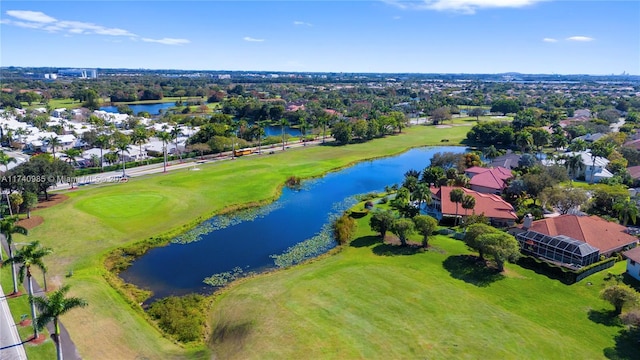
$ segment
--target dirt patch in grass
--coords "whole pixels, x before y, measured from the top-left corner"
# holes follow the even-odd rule
[[[452,128],[452,126],[450,125],[436,125],[435,128],[441,129],[448,128]]]
[[[36,207],[32,212],[35,211],[52,207],[66,201],[69,197],[64,194],[54,194],[49,196],[49,200],[43,200],[39,201]],[[34,228],[39,225],[43,223],[44,219],[40,216],[35,215],[31,215],[31,218],[26,218],[19,220],[17,224],[24,227],[29,230]]]
[[[36,215],[32,215],[31,218],[27,219],[27,218],[19,220],[17,224],[24,227],[28,230],[32,229],[37,226],[43,223],[44,221],[45,220],[41,217]]]
[[[70,197],[65,194],[51,194],[53,195],[49,195],[49,200],[40,200],[37,205],[36,209],[32,210],[34,211],[51,207],[61,203],[65,201]]]

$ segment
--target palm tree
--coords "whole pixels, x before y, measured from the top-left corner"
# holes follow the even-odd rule
[[[279,125],[281,126],[282,140],[282,149],[284,152],[285,148],[285,126],[288,126],[289,124],[288,120],[285,118],[281,118],[279,121]]]
[[[34,332],[34,338],[38,338],[38,329],[36,325],[37,318],[33,294],[32,276],[31,271],[31,266],[36,266],[46,273],[46,267],[41,259],[53,251],[49,248],[43,248],[38,241],[33,241],[16,252],[16,255],[4,262],[2,266],[10,263],[12,264],[16,263],[21,264],[18,273],[20,282],[24,281],[25,272],[28,280],[28,292],[31,305],[32,321]]]
[[[300,125],[299,125],[302,137],[303,145],[304,146],[306,146],[306,134],[309,126],[305,118],[301,116],[300,121]]]
[[[529,131],[523,130],[516,134],[515,141],[516,145],[520,148],[523,153],[525,152],[527,148],[532,146],[533,144],[533,137],[532,135]]]
[[[265,134],[265,128],[268,124],[268,121],[264,120],[260,121],[259,120],[256,124],[257,126],[258,138],[259,146],[258,153],[261,154],[261,142],[262,138]]]
[[[26,236],[28,234],[28,230],[20,225],[15,225],[18,220],[17,216],[13,216],[11,217],[7,217],[1,220],[0,221],[0,232],[5,236],[8,248],[9,248],[9,258],[13,258],[13,234],[21,234]],[[18,293],[18,281],[17,283],[15,264],[12,264],[13,293]]]
[[[163,168],[163,172],[166,172],[167,164],[167,145],[171,140],[171,134],[165,131],[160,131],[162,132],[157,133],[157,137],[163,142],[163,153],[164,157]]]
[[[631,219],[634,224],[636,223],[636,219],[640,211],[638,208],[637,204],[629,199],[624,200],[616,202],[613,206],[613,210],[617,212],[619,218],[622,222],[623,226],[627,225],[629,219]]]
[[[16,163],[18,161],[16,159],[8,155],[2,151],[0,149],[0,165],[4,165],[5,167],[5,172],[9,170],[8,168],[8,164],[14,162],[12,163]]]
[[[62,152],[67,156],[67,160],[66,161],[70,163],[75,163],[75,158],[81,155],[82,153],[79,149],[71,148],[64,151]]]
[[[590,183],[593,183],[594,181],[596,169],[596,159],[599,157],[604,158],[608,157],[612,153],[614,149],[613,144],[607,142],[601,141],[595,141],[591,146],[590,150],[592,157],[592,165],[591,163],[592,170],[592,174],[590,179]]]
[[[52,152],[54,160],[56,157],[55,153],[56,147],[60,146],[61,144],[61,142],[57,136],[58,135],[51,135],[50,137],[46,138],[46,140],[48,143],[48,145],[52,147]]]
[[[455,222],[455,226],[457,226],[458,220],[458,205],[462,202],[464,195],[465,195],[463,190],[459,189],[452,189],[450,193],[450,201],[455,203],[456,207],[456,215],[455,213],[456,218]]]
[[[572,174],[572,178],[578,177],[577,176],[579,171],[582,167],[582,157],[579,153],[574,155],[570,156],[567,158],[565,163],[567,168],[570,172]]]
[[[131,139],[132,143],[139,146],[139,154],[141,157],[142,153],[142,145],[146,143],[149,139],[149,131],[143,126],[137,126],[131,135]]]
[[[122,177],[126,177],[125,170],[126,164],[124,156],[126,151],[128,154],[131,142],[131,138],[123,133],[117,132],[113,134],[114,145],[116,149],[120,152],[120,156],[122,164]]]
[[[96,138],[95,144],[96,143],[100,148],[100,165],[101,169],[103,168],[104,158],[103,153],[103,149],[108,149],[110,146],[111,141],[111,137],[107,134],[99,134]]]
[[[470,209],[474,209],[476,204],[476,198],[470,195],[464,195],[461,203],[463,208],[464,210],[465,208],[465,216],[467,216],[467,210]]]
[[[579,152],[584,151],[587,149],[588,145],[586,141],[582,139],[574,139],[568,146],[568,150],[575,152]]]
[[[175,142],[176,150],[178,153],[180,161],[181,163],[182,161],[182,157],[178,147],[178,138],[181,134],[181,132],[180,128],[176,125],[171,129],[170,134],[172,138]]]
[[[415,189],[411,195],[413,201],[418,200],[418,209],[420,209],[423,201],[428,205],[431,204],[432,200],[431,196],[432,194],[429,187],[426,183],[421,182],[416,185]]]
[[[490,145],[490,146],[483,149],[482,151],[485,158],[489,159],[490,161],[503,154],[503,151],[497,149],[494,145]]]
[[[62,315],[75,308],[88,306],[86,301],[80,298],[74,297],[64,297],[71,287],[69,285],[65,285],[52,293],[46,297],[36,297],[32,299],[36,306],[40,312],[40,315],[36,323],[36,327],[40,330],[46,326],[49,322],[53,321],[54,327],[54,336],[58,360],[62,360],[63,358],[62,347],[60,335],[59,321],[58,318]]]

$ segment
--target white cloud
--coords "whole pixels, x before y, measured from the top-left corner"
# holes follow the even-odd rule
[[[190,43],[190,41],[186,39],[182,39],[168,38],[158,39],[142,38],[142,41],[149,42],[158,43],[168,45],[181,45]]]
[[[43,23],[47,23],[56,22],[56,19],[45,14],[41,12],[34,11],[16,10],[10,10],[5,13],[12,17],[22,20],[33,22]]]
[[[384,2],[402,9],[415,10],[424,10],[447,11],[457,12],[467,14],[474,14],[477,9],[490,8],[517,8],[532,5],[539,2],[547,1],[549,0],[432,0],[412,1],[390,0],[381,0]]]
[[[310,23],[309,23],[302,21],[294,21],[293,24],[297,26],[304,26],[311,27],[314,26]]]
[[[571,36],[573,37],[569,37],[565,40],[571,41],[584,42],[589,42],[594,40],[595,39],[590,37],[584,36]]]
[[[393,16],[392,19],[395,20],[400,20],[401,18],[401,16]]]
[[[558,40],[554,38],[544,38],[543,41],[546,42],[553,43],[558,42]]]
[[[129,37],[130,40],[136,41],[141,36],[127,30],[119,28],[112,28],[87,22],[76,21],[60,20],[54,18],[41,12],[34,11],[10,10],[5,13],[15,19],[2,19],[0,22],[5,25],[11,25],[24,28],[37,29],[53,33],[62,33],[66,36],[73,35],[100,35],[114,37]],[[186,39],[165,38],[159,39],[142,38],[143,41],[171,45],[177,45],[189,43],[190,41]]]
[[[263,39],[259,39],[250,37],[246,36],[248,37],[244,37],[243,40],[249,42],[262,42],[266,41]]]

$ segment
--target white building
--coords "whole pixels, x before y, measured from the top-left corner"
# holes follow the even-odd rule
[[[592,154],[588,150],[581,152],[568,152],[564,154],[568,157],[579,155],[581,158],[581,163],[582,165],[578,170],[576,177],[584,177],[586,182],[598,182],[604,179],[613,177],[613,174],[605,168],[609,164],[609,160],[603,157],[597,157],[593,158]]]
[[[627,273],[632,277],[640,281],[640,246],[622,253],[627,259]]]

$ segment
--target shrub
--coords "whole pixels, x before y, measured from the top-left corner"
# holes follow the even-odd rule
[[[341,244],[345,244],[349,242],[353,236],[355,232],[356,228],[356,224],[354,219],[349,216],[345,214],[343,215],[334,222],[333,225],[334,238]]]
[[[294,176],[290,176],[286,181],[285,183],[287,187],[296,189],[300,187],[301,182],[301,178]]]
[[[196,294],[193,294],[182,297],[167,297],[152,304],[148,311],[149,316],[157,322],[160,328],[181,342],[187,342],[198,341],[203,337],[205,320],[204,297]]]

